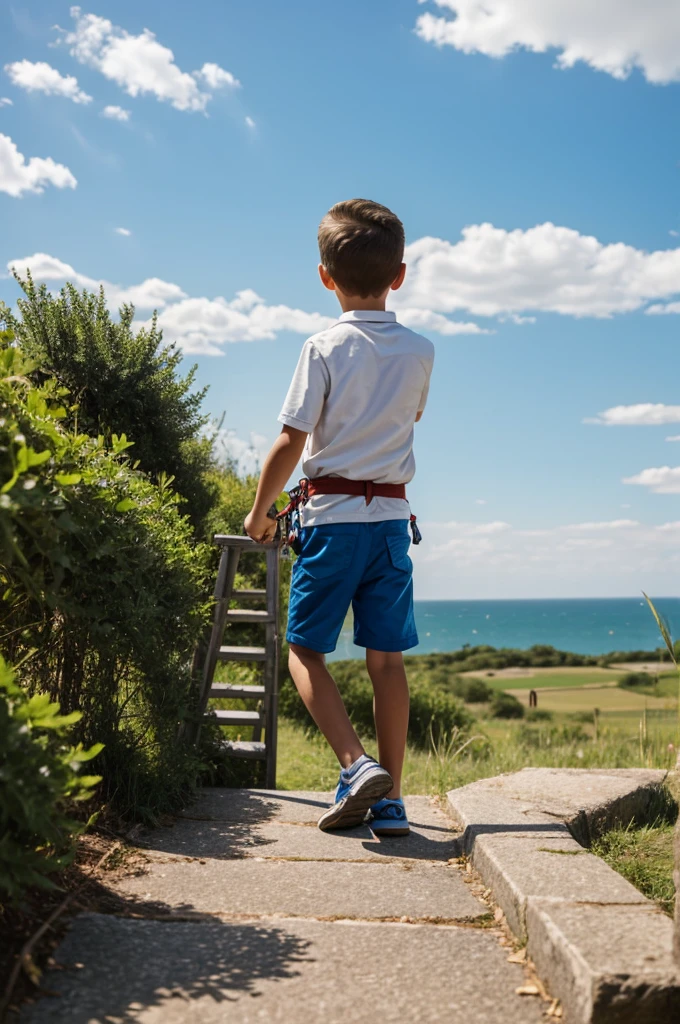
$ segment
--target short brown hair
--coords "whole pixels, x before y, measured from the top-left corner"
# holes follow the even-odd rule
[[[403,259],[405,240],[403,224],[388,208],[370,200],[353,199],[335,204],[324,217],[319,228],[318,239],[321,262],[332,278],[345,293],[365,298],[382,294],[396,278]]]

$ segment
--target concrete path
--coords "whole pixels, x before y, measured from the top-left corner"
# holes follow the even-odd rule
[[[511,952],[471,876],[454,859],[460,850],[452,823],[436,803],[423,796],[406,800],[413,835],[379,842],[366,827],[333,834],[320,833],[314,824],[331,794],[206,789],[197,803],[173,825],[141,836],[147,860],[138,873],[121,878],[115,887],[126,899],[125,915],[81,914],[56,952],[56,967],[43,978],[43,988],[54,993],[34,1004],[21,1016],[24,1024],[181,1024],[201,1024],[293,1021],[297,1024],[387,1022],[448,1022],[465,1019],[466,1024],[537,1024],[547,1006],[539,998],[516,993],[527,981],[523,967],[508,960]]]

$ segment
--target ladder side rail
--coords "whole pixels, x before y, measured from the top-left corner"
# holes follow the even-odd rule
[[[279,626],[279,549],[275,548],[266,553],[267,585],[267,610],[271,618],[266,627],[266,645],[268,653],[265,672],[265,684],[266,688],[265,705],[266,776],[266,785],[268,789],[276,789],[277,737],[279,654],[280,649]]]
[[[199,705],[199,715],[203,716],[206,710],[222,640],[239,560],[240,550],[225,546],[220,559],[220,563],[214,596],[216,602],[215,606],[211,636],[204,665]]]

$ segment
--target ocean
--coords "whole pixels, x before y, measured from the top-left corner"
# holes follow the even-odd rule
[[[409,654],[424,654],[457,650],[465,644],[526,649],[535,644],[545,644],[576,653],[598,655],[613,651],[654,650],[662,646],[662,639],[647,603],[641,598],[595,599],[433,601],[415,601],[415,613],[420,642]],[[668,622],[675,638],[680,638],[680,598],[659,598],[654,604]],[[351,628],[348,624],[342,633],[336,650],[327,660],[363,657],[363,650],[353,645]]]

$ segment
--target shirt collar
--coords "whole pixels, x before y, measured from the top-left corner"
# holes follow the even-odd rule
[[[351,310],[343,313],[339,318],[338,322],[396,322],[396,313],[391,311],[371,310]]]

